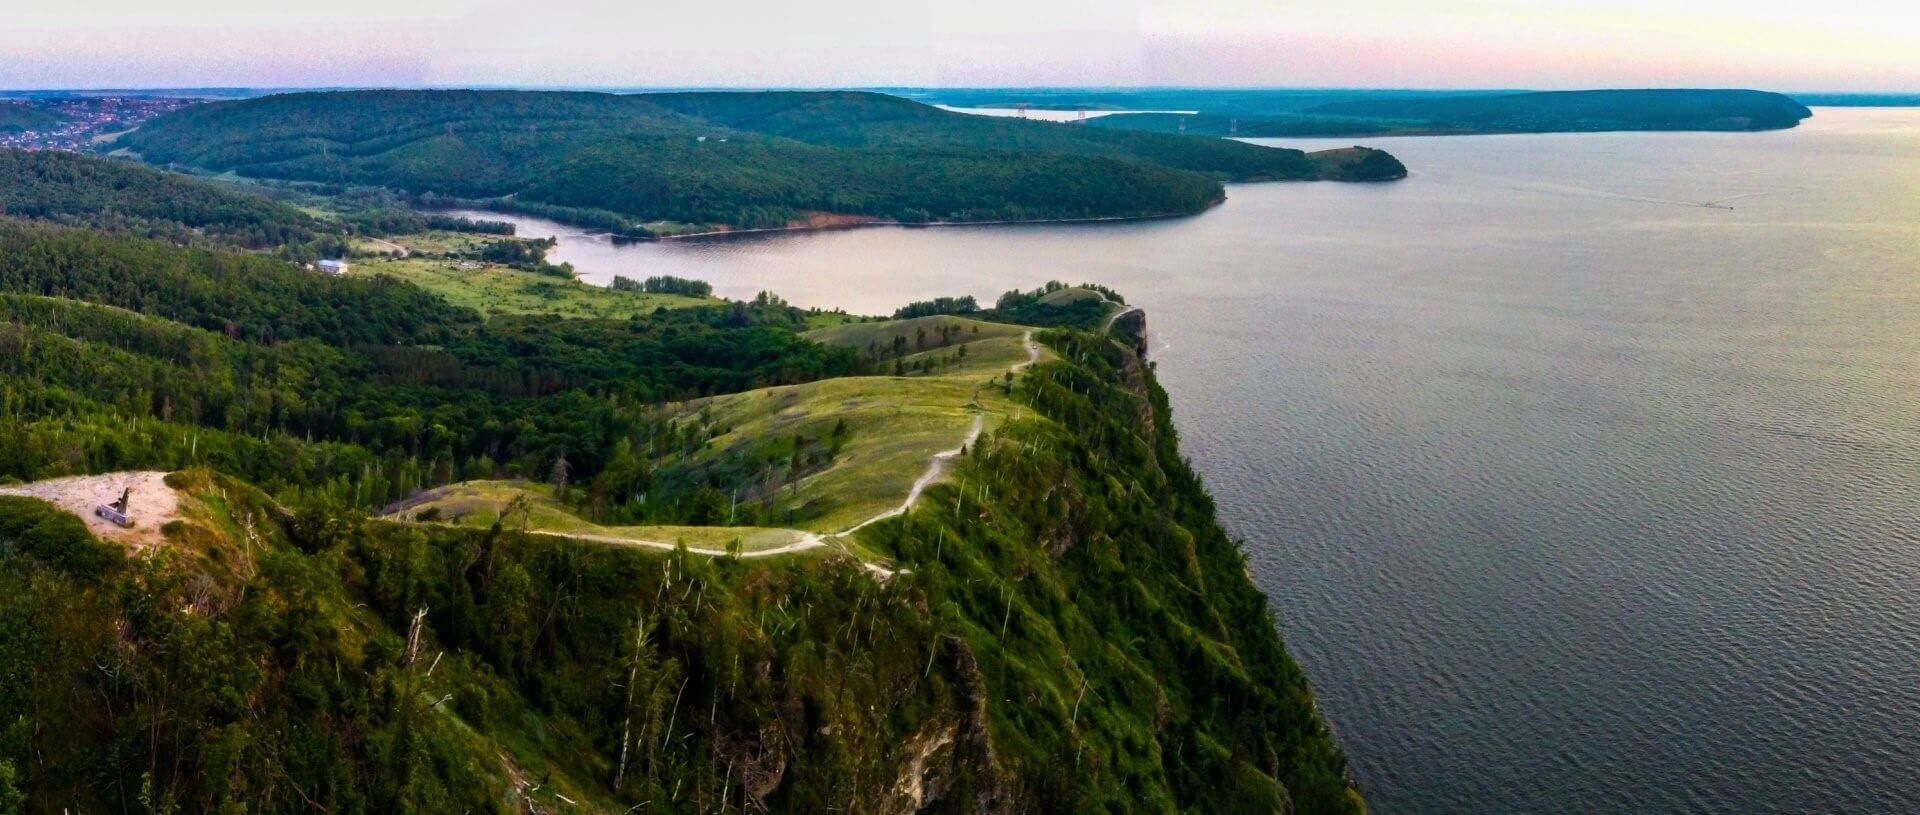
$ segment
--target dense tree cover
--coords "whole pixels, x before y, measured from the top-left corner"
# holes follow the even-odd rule
[[[615,275],[610,287],[616,290],[651,293],[674,294],[696,297],[710,297],[712,293],[712,285],[704,281],[668,275],[651,276],[641,281]]]
[[[1400,161],[1387,152],[1356,146],[1356,147],[1325,150],[1312,153],[1309,157],[1322,167],[1323,177],[1331,180],[1361,182],[1398,180],[1407,177],[1407,169]]]
[[[515,227],[509,222],[477,220],[429,212],[383,208],[351,211],[342,216],[342,220],[360,234],[378,236],[414,234],[434,230],[508,236],[515,234]]]
[[[1781,94],[1750,90],[1647,90],[1564,91],[1440,98],[1359,100],[1330,103],[1306,109],[1307,114],[1360,117],[1393,120],[1439,129],[1484,132],[1602,131],[1607,130],[1762,130],[1792,127],[1812,114],[1806,107]]]
[[[627,234],[645,234],[631,222],[656,220],[778,228],[820,212],[916,222],[1125,217],[1194,213],[1223,197],[1217,180],[1314,179],[1322,170],[1301,152],[1231,142],[1092,130],[1067,125],[970,117],[875,93],[761,93],[617,95],[549,92],[373,91],[293,94],[196,106],[159,119],[123,138],[150,161],[235,171],[244,176],[339,184],[370,184],[461,200],[491,199],[553,218],[591,217],[597,225]]]
[[[1758,131],[1793,127],[1812,114],[1802,104],[1782,94],[1748,90],[1681,90],[1652,89],[1502,93],[1387,95],[1322,94],[1331,98],[1285,96],[1265,102],[1234,98],[1217,108],[1202,100],[1198,115],[1148,113],[1105,116],[1092,122],[1099,129],[1215,136],[1231,134],[1246,137],[1348,136],[1405,133],[1504,133],[1620,131]]]
[[[1140,162],[1059,154],[825,147],[746,137],[706,141],[670,136],[616,136],[578,149],[566,163],[534,177],[521,191],[523,196],[568,206],[601,208],[670,221],[721,223],[753,228],[779,228],[804,219],[812,212],[855,214],[908,222],[1021,220],[1151,216],[1197,212],[1224,196],[1217,182],[1205,177]]]
[[[23,151],[0,149],[0,214],[136,233],[177,243],[199,242],[202,238],[256,249],[312,241],[319,233],[337,229],[297,209],[254,194],[128,162],[53,151]]]
[[[654,104],[732,128],[828,146],[870,148],[955,149],[1054,153],[1139,161],[1202,173],[1230,181],[1315,179],[1317,172],[1301,151],[1218,139],[1181,139],[1152,134],[1103,131],[1069,124],[1000,117],[984,117],[952,112],[886,94],[842,91],[798,94],[779,93],[699,92],[645,95]]]
[[[1212,500],[1180,454],[1166,395],[1134,352],[1089,333],[1055,330],[1040,336],[1063,360],[1040,365],[1012,391],[1048,422],[1013,422],[968,451],[951,484],[937,489],[928,510],[882,528],[871,542],[912,570],[911,582],[975,651],[985,684],[1018,704],[988,706],[1000,759],[1037,779],[1042,811],[1359,812],[1364,808],[1347,778],[1345,760],[1320,721],[1304,677],[1276,636],[1265,599],[1247,578],[1245,556],[1216,524]],[[1038,660],[1058,648],[1065,656]]]
[[[916,317],[946,314],[969,314],[979,310],[978,302],[972,295],[956,297],[940,297],[925,301],[916,301],[896,310],[893,319],[906,319]]]
[[[57,126],[63,121],[60,117],[47,110],[27,102],[13,101],[0,101],[0,132],[15,133],[26,131],[47,130]]]
[[[805,314],[775,301],[667,311],[631,321],[514,316],[487,322],[397,280],[330,279],[262,257],[193,250],[81,231],[0,225],[0,417],[0,476],[24,479],[136,467],[168,469],[206,462],[280,492],[318,491],[360,506],[378,506],[422,488],[461,479],[541,474],[562,455],[588,480],[609,464],[624,439],[658,435],[658,403],[849,373],[864,365],[855,352],[810,343],[799,336]],[[69,297],[110,303],[142,314],[72,301]],[[674,513],[675,496],[664,494],[657,506]]]
[[[1089,330],[1100,327],[1115,303],[1125,305],[1125,298],[1118,292],[1101,284],[1084,283],[1071,286],[1058,280],[1053,280],[1031,290],[1012,290],[1002,293],[992,309],[982,309],[973,296],[942,297],[912,303],[895,311],[894,320],[944,314],[963,315],[987,321],[1042,327],[1062,327]],[[889,352],[885,349],[869,349],[869,355],[878,358],[903,356],[911,350],[903,343]],[[1075,294],[1076,289],[1079,297],[1062,297],[1057,293]],[[935,347],[947,345],[947,339],[942,337]],[[925,350],[924,344],[912,351]]]
[[[84,523],[71,514],[39,499],[15,496],[0,495],[0,558],[15,556],[26,558],[38,565],[86,581],[98,579],[120,564],[124,557],[122,549],[98,541],[87,529]]]
[[[269,342],[308,336],[333,343],[430,343],[444,340],[479,323],[477,314],[453,306],[421,289],[386,278],[340,278],[300,273],[283,261],[258,255],[174,246],[86,230],[45,227],[0,219],[0,292],[62,297],[135,310],[178,322],[247,339]]]
[[[399,812],[494,811],[508,796],[498,769],[416,692],[425,669],[373,615],[351,609],[336,559],[305,556],[289,542],[285,516],[256,491],[202,474],[197,486],[226,516],[180,525],[156,559],[110,564],[94,580],[83,580],[22,553],[0,552],[0,731],[0,760],[10,765],[24,812]],[[80,529],[81,545],[102,546]]]
[[[471,255],[478,260],[523,269],[537,269],[546,266],[546,253],[558,242],[553,238],[519,239],[491,241],[479,247]]]
[[[610,812],[822,811],[1356,813],[1363,810],[1298,668],[1286,655],[1236,545],[1219,530],[1204,490],[1180,457],[1164,395],[1129,350],[1090,336],[1051,331],[1043,337],[1061,356],[1011,387],[1033,413],[980,440],[919,509],[862,541],[908,569],[880,582],[849,558],[715,559],[520,535],[510,523],[482,531],[371,522],[322,501],[288,511],[243,484],[201,471],[170,477],[213,513],[176,526],[158,559],[104,566],[87,579],[30,554],[0,548],[0,722],[0,752],[29,811],[140,809],[155,811],[504,812],[567,807]]]

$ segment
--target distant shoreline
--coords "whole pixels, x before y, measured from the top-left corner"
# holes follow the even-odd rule
[[[920,228],[1078,224],[1155,221],[1198,216],[1226,202],[1225,196],[1211,202],[1199,212],[1152,214],[1148,215],[1042,219],[1012,219],[969,221],[935,221],[912,223],[888,219],[848,220],[826,223],[743,229],[724,229],[646,237],[623,236],[616,233],[605,233],[616,239],[638,242],[658,242],[693,239],[711,240],[742,236],[846,230],[874,227]]]

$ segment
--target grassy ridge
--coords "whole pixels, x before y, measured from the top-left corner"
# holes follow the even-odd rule
[[[189,165],[250,176],[332,184],[368,184],[471,200],[511,196],[514,205],[624,216],[631,232],[644,222],[706,223],[735,227],[781,227],[823,213],[915,222],[1125,217],[1196,213],[1223,197],[1218,180],[1277,180],[1322,178],[1322,168],[1298,151],[961,115],[878,94],[831,92],[697,93],[622,96],[580,93],[445,91],[367,91],[290,94],[197,106],[160,118],[120,140],[152,162]]]
[[[389,260],[374,260],[356,265],[356,273],[365,276],[385,275],[419,286],[458,306],[468,308],[484,315],[513,314],[547,314],[576,319],[630,319],[651,314],[656,309],[715,305],[720,301],[679,295],[624,291],[497,265],[463,268],[455,261],[427,257]]]
[[[40,725],[0,730],[1,793],[95,812],[132,799],[158,810],[215,811],[243,801],[249,809],[406,812],[625,811],[642,802],[659,811],[1241,812],[1358,813],[1365,810],[1233,544],[1216,526],[1205,493],[1179,456],[1164,398],[1137,357],[1115,343],[1056,331],[1045,337],[1059,355],[1019,383],[1011,396],[1030,411],[986,437],[919,511],[863,532],[863,541],[909,569],[881,582],[842,556],[734,560],[520,535],[513,524],[474,528],[370,522],[322,505],[289,511],[249,486],[203,470],[173,476],[186,515],[154,560],[135,564],[93,556],[98,546],[56,515],[1,530],[0,585],[0,718]]]

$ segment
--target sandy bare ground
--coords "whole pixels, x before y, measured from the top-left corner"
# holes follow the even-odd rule
[[[161,525],[178,518],[179,502],[176,492],[164,483],[165,471],[132,471],[89,476],[80,476],[47,480],[14,487],[0,487],[0,495],[28,496],[45,500],[80,517],[94,535],[104,540],[120,542],[138,551],[162,543]],[[117,500],[126,488],[131,488],[129,514],[135,525],[130,529],[120,527],[96,515],[93,508]]]

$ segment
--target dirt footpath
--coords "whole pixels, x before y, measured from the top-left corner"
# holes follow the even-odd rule
[[[154,471],[139,471],[53,479],[14,487],[0,487],[0,495],[15,495],[35,497],[48,501],[80,517],[92,533],[101,539],[123,543],[137,551],[164,542],[159,527],[178,517],[178,498],[174,490],[163,482],[167,473]],[[134,523],[133,529],[123,528],[95,515],[94,507],[118,500],[124,488],[131,490],[128,514]]]

